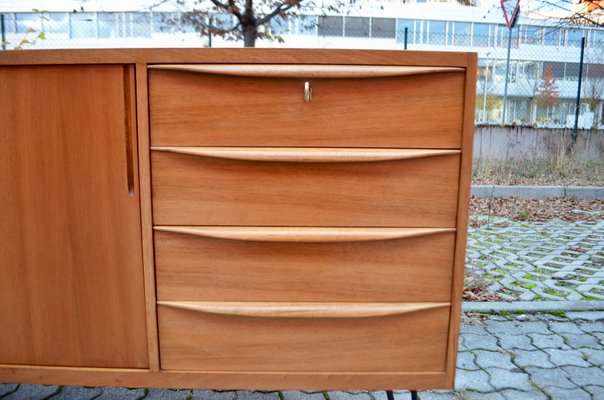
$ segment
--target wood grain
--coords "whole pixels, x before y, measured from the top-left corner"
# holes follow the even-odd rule
[[[294,49],[262,49],[258,48],[246,49],[239,48],[235,49],[206,48],[202,49],[167,48],[147,49],[81,49],[59,50],[37,50],[0,52],[0,65],[78,64],[123,64],[146,63],[154,64],[167,63],[212,63],[277,64],[336,64],[428,66],[465,67],[468,62],[467,53],[459,52],[429,52],[406,50],[382,50]]]
[[[138,137],[138,149],[139,161],[138,165],[140,180],[140,198],[141,220],[141,234],[146,315],[148,352],[149,356],[149,370],[154,371],[159,371],[159,352],[156,304],[154,251],[153,246],[151,185],[150,171],[148,105],[147,78],[147,64],[138,64],[135,66]]]
[[[473,149],[475,110],[476,82],[477,54],[468,54],[468,66],[466,74],[464,108],[463,148],[459,181],[459,192],[457,218],[457,233],[455,248],[455,256],[451,294],[451,324],[449,330],[449,339],[447,353],[447,367],[448,385],[453,386],[455,382],[455,377],[460,324],[466,252],[468,220],[470,201]]]
[[[445,372],[403,372],[393,373],[389,372],[371,373],[315,373],[257,372],[253,371],[241,372],[208,371],[204,372],[178,371],[154,371],[126,369],[43,367],[0,365],[0,381],[7,383],[54,384],[69,385],[133,387],[175,388],[177,389],[188,388],[234,390],[240,389],[255,390],[284,390],[293,389],[316,390],[336,390],[347,387],[351,390],[422,389],[443,389],[450,388],[446,383]]]
[[[343,228],[291,227],[221,227],[213,226],[197,227],[175,226],[157,226],[153,229],[157,231],[179,233],[210,238],[234,240],[269,242],[287,242],[322,243],[355,242],[376,241],[416,237],[448,232],[455,232],[455,228]]]
[[[128,69],[115,66],[96,66],[2,67],[0,71],[0,91],[11,95],[0,97],[0,118],[4,127],[0,132],[0,274],[0,362],[11,364],[146,368],[148,363],[142,270],[138,184],[129,187],[128,174],[127,138],[132,139],[124,130],[131,129],[128,115],[133,113],[132,104],[126,104],[125,82],[129,82]],[[137,162],[135,155],[131,153],[131,162]]]
[[[452,266],[455,232],[442,232],[398,239],[373,240],[392,229],[399,233],[402,228],[295,228],[297,236],[307,234],[318,242],[296,241],[298,237],[290,239],[292,228],[221,227],[229,240],[188,234],[190,230],[200,229],[205,233],[207,227],[166,227],[155,227],[157,290],[159,300],[243,301],[450,301]],[[244,236],[244,240],[232,240],[232,229]],[[372,241],[352,242],[359,235]],[[268,236],[268,242],[247,239],[264,239]],[[318,240],[316,232],[321,232]]]
[[[459,169],[459,154],[398,161],[363,163],[312,163],[266,162],[228,160],[153,151],[151,155],[154,219],[155,225],[242,225],[265,226],[310,226],[441,227],[448,228],[456,226],[457,184]]]
[[[238,76],[273,78],[285,77],[290,78],[367,78],[416,75],[449,72],[463,72],[464,68],[454,67],[422,67],[400,66],[371,66],[364,65],[360,66],[342,65],[300,65],[264,64],[203,64],[199,65],[191,64],[165,64],[163,65],[150,65],[150,69],[179,71]]]
[[[282,372],[437,372],[444,370],[447,336],[449,307],[438,308],[398,315],[366,318],[262,318],[208,314],[158,305],[161,366],[167,370],[199,370]]]
[[[313,101],[307,104],[303,98],[304,79],[239,77],[163,70],[149,70],[151,146],[298,146],[333,147],[460,148],[461,142],[464,73],[454,72],[415,76],[363,79],[312,79]]]
[[[270,303],[264,302],[205,302],[183,301],[158,301],[159,305],[166,307],[227,316],[236,316],[262,318],[364,318],[397,315],[416,312],[445,307],[449,309],[450,303],[433,303],[429,302],[417,303],[349,303],[341,303],[297,302],[293,303],[275,302]]]
[[[376,149],[300,147],[294,148],[260,147],[152,147],[151,150],[206,157],[252,161],[289,162],[370,162],[399,160],[447,155],[460,154],[461,150],[413,149]]]

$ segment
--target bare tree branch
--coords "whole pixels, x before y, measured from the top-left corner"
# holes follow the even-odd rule
[[[300,1],[285,1],[277,6],[273,11],[257,21],[257,26],[264,24],[269,21],[273,18],[283,13],[296,6],[299,6]]]

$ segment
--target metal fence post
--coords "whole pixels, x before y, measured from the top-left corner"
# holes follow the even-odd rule
[[[580,105],[581,91],[584,59],[585,39],[584,35],[581,40],[581,45],[580,58],[578,80],[578,88],[577,93],[575,115],[574,128],[572,138],[573,146],[576,142],[578,133],[578,122],[580,109]]]
[[[4,14],[0,14],[0,25],[1,33],[2,49],[5,50],[6,50],[6,46],[5,41],[6,43],[5,24],[5,18]]]
[[[408,27],[405,27],[404,30],[404,49],[407,50],[408,38]]]
[[[513,28],[511,26],[509,29],[508,45],[507,52],[507,59],[505,79],[503,102],[502,118],[501,123],[502,125],[505,124],[506,116],[507,103],[508,83],[509,79],[510,59],[511,48],[512,36],[512,32]]]

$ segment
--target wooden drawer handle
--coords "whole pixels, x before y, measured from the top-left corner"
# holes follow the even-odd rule
[[[228,159],[252,161],[285,162],[371,162],[397,160],[410,159],[445,155],[460,154],[462,150],[447,149],[443,150],[431,149],[367,149],[345,148],[270,148],[248,147],[151,147],[153,151],[169,152],[197,156]]]
[[[275,242],[314,242],[323,243],[356,242],[388,240],[408,238],[450,232],[455,232],[455,228],[341,228],[277,227],[219,227],[213,226],[201,227],[179,226],[155,226],[154,230],[158,231],[178,233],[197,236],[231,240],[246,241]]]
[[[225,302],[170,301],[160,301],[156,303],[162,306],[213,314],[253,317],[276,317],[299,318],[356,318],[373,317],[402,314],[450,306],[450,303],[434,303],[430,302],[420,303],[275,303],[253,302],[239,302],[235,303]]]
[[[371,78],[414,75],[453,72],[463,72],[465,68],[451,67],[427,67],[405,66],[370,66],[348,65],[292,65],[270,64],[204,64],[198,65],[190,64],[171,64],[167,65],[149,65],[148,69],[184,71],[198,73],[253,77],[276,78]]]

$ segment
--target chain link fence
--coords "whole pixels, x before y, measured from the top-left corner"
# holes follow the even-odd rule
[[[483,22],[376,17],[299,15],[285,19],[277,17],[261,32],[268,38],[256,42],[257,47],[332,48],[452,51],[477,51],[479,56],[476,104],[476,122],[482,124],[509,124],[554,127],[574,127],[578,100],[579,105],[577,124],[580,129],[604,129],[604,28],[558,26],[525,19],[511,31],[511,54],[509,69],[506,60],[510,31],[505,25]],[[173,12],[30,12],[26,13],[2,13],[4,48],[21,47],[25,49],[59,48],[176,47],[242,47],[242,41],[226,40],[220,36],[201,35],[185,21],[196,20],[189,15]],[[227,29],[235,25],[233,16],[218,13],[206,21],[219,29]],[[508,84],[504,121],[504,92],[506,80]],[[581,39],[584,38],[583,66],[581,67]],[[581,80],[581,92],[577,91]]]

